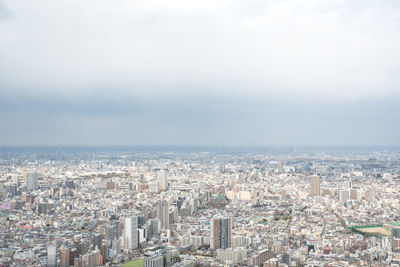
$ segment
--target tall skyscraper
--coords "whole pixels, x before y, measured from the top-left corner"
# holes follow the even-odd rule
[[[98,173],[101,174],[103,170],[103,165],[101,161],[99,161],[98,164]]]
[[[38,174],[35,172],[29,172],[31,173],[27,173],[26,178],[26,187],[27,191],[32,191],[38,189]]]
[[[344,203],[349,200],[350,196],[350,194],[349,190],[340,190],[339,193],[339,201],[343,203]]]
[[[47,247],[47,266],[50,267],[57,267],[57,250],[55,245],[51,245]]]
[[[96,248],[101,249],[103,236],[102,235],[101,233],[95,233],[92,238],[92,243],[94,248]]]
[[[367,201],[372,202],[375,198],[375,189],[373,187],[369,187],[365,193],[365,197]]]
[[[106,226],[105,231],[105,239],[109,241],[113,241],[116,236],[116,225],[112,224],[110,224]]]
[[[352,181],[350,180],[348,181],[346,181],[345,184],[344,188],[347,190],[347,189],[351,189],[352,187]]]
[[[130,249],[134,249],[138,247],[138,220],[137,216],[132,216],[128,217],[125,217],[124,222],[124,236],[127,237],[128,241],[128,248]]]
[[[277,171],[281,173],[283,172],[283,164],[280,160],[278,163],[277,161]]]
[[[311,180],[310,195],[313,196],[321,195],[320,194],[320,176],[316,175],[310,176]]]
[[[163,200],[159,200],[158,202],[157,200],[157,209],[156,213],[157,217],[161,222],[161,227],[165,229],[168,229],[169,227],[169,205],[168,201]]]
[[[232,233],[232,219],[230,218],[214,218],[211,220],[210,235],[210,248],[213,249],[225,249],[231,247]]]
[[[151,219],[150,222],[150,226],[151,236],[156,236],[157,238],[160,234],[161,225],[161,221],[158,219]]]
[[[63,246],[60,249],[60,267],[69,267],[70,265],[70,251],[67,247]]]
[[[159,189],[161,191],[165,191],[169,188],[168,187],[167,172],[163,170],[162,170],[158,173]]]

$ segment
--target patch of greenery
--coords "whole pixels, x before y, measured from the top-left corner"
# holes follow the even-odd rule
[[[141,259],[137,259],[127,263],[123,264],[122,267],[144,267],[144,259],[140,258]]]

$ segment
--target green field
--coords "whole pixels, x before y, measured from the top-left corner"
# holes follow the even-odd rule
[[[126,263],[121,266],[125,267],[143,267],[144,265],[144,259],[136,259],[136,260]]]
[[[390,236],[391,234],[392,233],[388,230],[384,228],[382,224],[378,224],[380,225],[361,226],[355,226],[349,227],[349,230],[353,232],[362,234],[368,236]]]

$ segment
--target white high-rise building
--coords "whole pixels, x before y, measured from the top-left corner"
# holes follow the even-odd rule
[[[136,216],[128,216],[130,217],[125,217],[124,222],[124,235],[128,240],[128,249],[134,249],[138,247],[138,217]]]
[[[340,190],[339,193],[339,201],[343,203],[349,200],[350,196],[350,194],[348,190]]]
[[[39,188],[38,183],[38,174],[35,172],[29,172],[31,173],[27,173],[26,178],[26,187],[27,191],[31,191],[35,190]]]
[[[57,250],[55,245],[51,245],[47,247],[47,266],[50,267],[56,267],[57,265]]]
[[[375,189],[372,187],[370,187],[370,189],[369,187],[365,193],[365,197],[367,201],[372,202],[375,198]]]
[[[168,185],[167,172],[163,170],[162,170],[158,173],[159,189],[161,191],[166,191],[168,189]]]

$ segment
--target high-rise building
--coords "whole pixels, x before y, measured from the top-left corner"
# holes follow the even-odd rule
[[[145,256],[144,259],[144,267],[163,267],[164,265],[164,259],[162,255],[159,255],[155,253],[148,252]]]
[[[350,192],[347,190],[340,190],[339,193],[339,201],[343,203],[344,203],[349,200],[350,196]]]
[[[280,160],[278,163],[277,161],[277,171],[281,173],[283,172],[283,164]]]
[[[150,222],[150,226],[151,236],[156,236],[157,238],[160,234],[161,225],[161,221],[158,219],[151,219]]]
[[[78,256],[78,252],[76,248],[73,248],[69,249],[69,265],[74,265],[74,262],[75,258],[79,257]]]
[[[211,220],[210,235],[210,248],[213,249],[225,249],[231,247],[232,233],[232,219],[230,218],[214,218]]]
[[[101,259],[101,264],[102,264],[109,259],[109,242],[107,241],[105,241],[102,245],[100,249]]]
[[[368,202],[372,202],[375,198],[375,189],[372,187],[370,187],[370,189],[369,187],[365,193],[365,197]]]
[[[167,172],[163,170],[158,173],[159,189],[161,191],[165,191],[169,188],[168,187]]]
[[[105,239],[109,241],[115,240],[114,239],[116,236],[116,226],[113,224],[108,224],[110,225],[106,225],[105,232]]]
[[[101,233],[95,233],[92,238],[93,249],[94,248],[100,249],[102,245],[102,243],[103,237]]]
[[[98,173],[101,174],[103,170],[103,165],[101,161],[99,161],[98,164]]]
[[[287,265],[290,266],[291,262],[291,255],[288,253],[284,253],[282,257],[282,262]]]
[[[32,191],[38,189],[38,174],[35,172],[29,172],[31,173],[27,173],[26,178],[26,187],[27,191]]]
[[[57,250],[55,245],[51,245],[47,247],[47,266],[50,267],[57,267]]]
[[[134,249],[138,247],[138,220],[137,216],[133,216],[129,217],[126,217],[124,220],[124,235],[128,240],[128,249]]]
[[[70,257],[70,252],[68,248],[64,246],[63,245],[60,249],[60,266],[63,267],[69,267],[70,265],[70,260],[69,255]]]
[[[393,227],[391,230],[391,236],[392,250],[394,250],[396,248],[395,243],[396,240],[399,240],[400,236],[400,227]],[[397,242],[398,244],[398,241]]]
[[[359,198],[359,190],[355,189],[350,189],[350,199],[353,200],[359,200],[360,196]]]
[[[168,201],[163,200],[159,200],[158,202],[157,200],[157,209],[156,214],[157,218],[161,221],[161,227],[165,229],[168,229],[169,227],[169,205]]]
[[[310,177],[311,179],[310,194],[311,196],[315,196],[320,195],[320,176],[316,175],[314,175]]]

